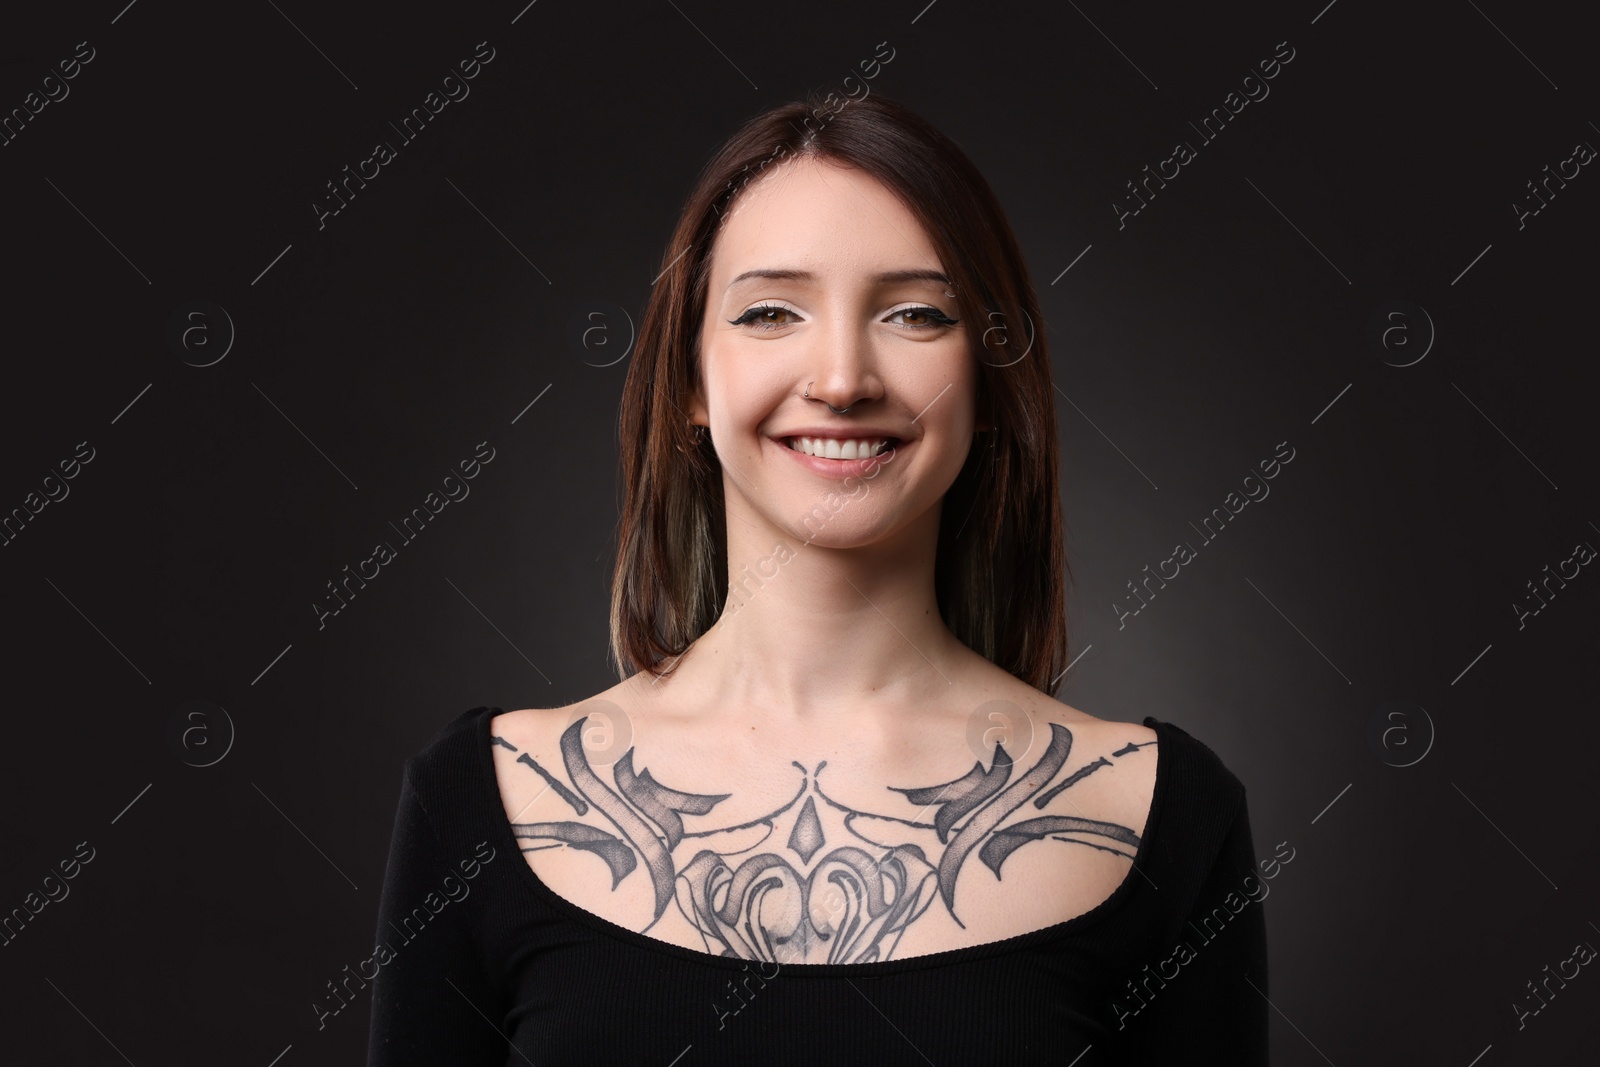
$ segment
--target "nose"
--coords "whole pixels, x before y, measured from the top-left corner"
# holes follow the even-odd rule
[[[812,371],[804,394],[809,400],[823,400],[834,413],[844,413],[862,402],[881,398],[884,392],[883,383],[876,370],[876,358],[870,333],[866,325],[842,315],[831,330],[818,331],[817,336],[825,349],[812,360]]]

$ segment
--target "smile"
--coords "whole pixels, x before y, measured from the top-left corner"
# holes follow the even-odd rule
[[[875,478],[904,451],[913,447],[916,442],[891,436],[850,438],[807,436],[785,436],[768,439],[795,461],[815,474],[831,480],[858,478]]]
[[[899,442],[896,438],[844,439],[816,437],[793,437],[783,440],[787,447],[794,451],[819,458],[841,460],[865,459],[881,455]]]

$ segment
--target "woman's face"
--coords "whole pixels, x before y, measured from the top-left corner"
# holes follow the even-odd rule
[[[933,245],[914,217],[883,184],[859,170],[805,157],[783,164],[741,193],[715,239],[699,346],[701,383],[690,403],[691,422],[707,426],[725,474],[730,523],[765,520],[803,541],[836,547],[874,543],[931,512],[958,475],[973,441],[977,374],[968,331]]]

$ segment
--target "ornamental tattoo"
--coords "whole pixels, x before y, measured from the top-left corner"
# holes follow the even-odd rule
[[[888,959],[904,931],[937,899],[960,926],[954,895],[958,873],[973,853],[999,880],[1006,858],[1025,844],[1046,839],[1089,846],[1133,861],[1141,837],[1121,824],[1053,813],[1027,817],[1027,804],[1040,812],[1079,781],[1114,763],[1104,756],[1056,782],[1072,748],[1072,733],[1054,722],[1046,750],[1032,766],[1016,774],[1012,758],[998,742],[988,769],[978,762],[962,777],[941,785],[891,789],[919,810],[911,819],[855,809],[830,799],[820,780],[826,761],[809,770],[794,762],[801,779],[794,795],[777,809],[749,822],[714,829],[686,830],[684,816],[705,816],[732,794],[690,794],[660,784],[647,769],[634,771],[632,747],[613,765],[609,786],[589,764],[582,744],[583,717],[561,734],[560,749],[570,788],[525,753],[518,756],[580,817],[597,810],[617,833],[575,821],[510,823],[525,852],[563,846],[593,853],[609,867],[613,890],[642,863],[653,890],[653,917],[646,931],[674,904],[704,939],[708,953],[774,963],[861,963]],[[1157,743],[1128,744],[1110,755],[1119,760]],[[512,744],[496,736],[491,742],[516,752]],[[831,841],[824,822],[839,828]]]

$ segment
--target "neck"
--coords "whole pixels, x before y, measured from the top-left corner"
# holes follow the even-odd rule
[[[729,598],[718,621],[690,647],[677,668],[698,706],[735,708],[795,719],[859,710],[866,703],[921,703],[949,692],[965,648],[941,619],[933,583],[940,509],[937,505],[894,537],[871,545],[836,548],[798,540],[764,522],[746,523],[729,516]]]

